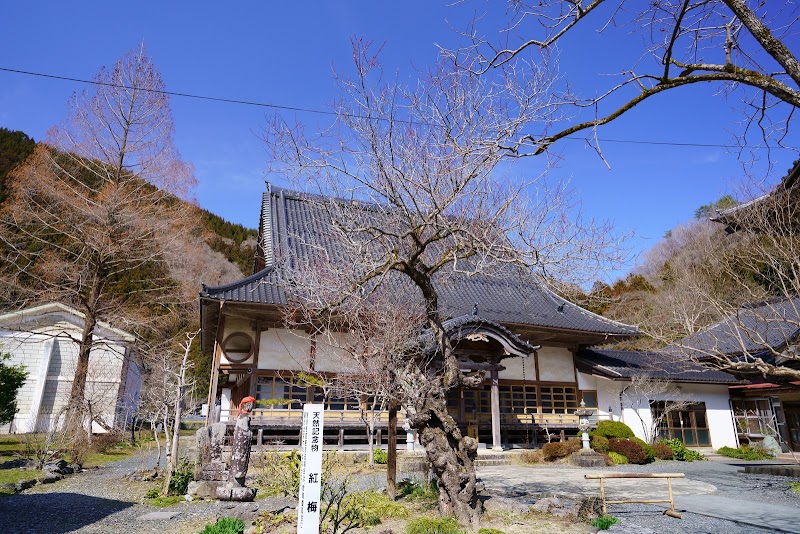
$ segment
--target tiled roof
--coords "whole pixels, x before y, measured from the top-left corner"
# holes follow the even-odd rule
[[[715,354],[730,355],[745,355],[750,356],[773,349],[780,351],[788,344],[796,342],[800,336],[800,295],[789,298],[778,299],[747,305],[739,308],[735,314],[666,348],[668,352],[684,354],[697,358]]]
[[[651,378],[682,382],[732,384],[739,381],[733,376],[724,372],[707,368],[687,358],[677,355],[660,352],[647,352],[616,350],[584,349],[577,353],[578,366],[589,366],[592,372],[614,379],[628,379],[638,376],[646,376]]]
[[[470,313],[477,303],[482,318],[496,323],[525,325],[615,336],[639,335],[639,328],[607,319],[587,311],[558,296],[539,282],[532,274],[526,274],[516,269],[506,269],[504,273],[493,276],[482,274],[471,275],[451,273],[435,282],[440,294],[441,309],[446,317],[456,317]],[[270,267],[273,258],[288,258],[303,262],[311,258],[321,250],[332,259],[347,260],[332,230],[331,216],[325,206],[332,199],[280,189],[273,186],[263,196],[259,247],[263,252],[265,269],[243,280],[230,285],[204,289],[202,294],[205,298],[269,304],[284,304],[287,296],[278,284],[276,274]],[[363,207],[364,217],[370,217],[379,212],[371,204],[356,205]]]
[[[201,296],[211,299],[238,302],[281,305],[287,303],[285,292],[278,282],[278,277],[273,267],[268,267],[248,277],[236,282],[222,286],[212,287],[203,286]]]

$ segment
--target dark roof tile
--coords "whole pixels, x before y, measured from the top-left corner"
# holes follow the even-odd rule
[[[447,318],[471,313],[473,306],[477,303],[482,318],[497,323],[526,325],[617,336],[634,336],[639,334],[638,328],[611,320],[589,312],[563,299],[547,288],[531,274],[508,268],[500,277],[485,274],[467,275],[449,273],[447,278],[435,281],[440,291],[442,310]],[[202,296],[206,298],[269,304],[285,304],[286,296],[270,266],[272,258],[297,258],[302,261],[312,257],[316,251],[324,249],[326,254],[341,259],[343,253],[331,228],[330,215],[324,205],[332,199],[290,191],[271,186],[263,196],[259,247],[262,251],[267,268],[239,282],[214,288],[204,288]],[[371,204],[361,204],[366,218],[379,211]]]
[[[727,373],[705,367],[689,359],[678,355],[660,352],[646,352],[617,350],[583,349],[577,353],[578,364],[588,365],[595,372],[613,379],[628,379],[638,376],[646,376],[656,379],[685,382],[731,384],[739,382],[735,377]]]

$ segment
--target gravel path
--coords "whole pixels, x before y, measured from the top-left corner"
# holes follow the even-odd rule
[[[153,464],[151,455],[145,453],[99,468],[90,469],[53,484],[37,486],[22,493],[0,499],[0,533],[24,533],[51,534],[72,532],[85,533],[197,533],[207,524],[226,514],[234,504],[218,502],[182,502],[170,507],[160,509],[141,503],[144,494],[154,483],[131,480],[127,475]],[[661,462],[643,466],[616,466],[613,471],[648,472],[684,472],[688,478],[715,486],[714,495],[738,499],[744,507],[757,507],[759,502],[795,507],[800,518],[800,496],[788,489],[790,478],[736,473],[744,462],[715,460],[689,463]],[[722,533],[727,534],[763,534],[773,531],[722,519],[686,512],[682,520],[663,516],[660,512],[663,507],[648,505],[613,505],[609,512],[622,520],[611,532],[646,534]],[[479,469],[479,478],[482,473],[519,478],[522,474],[534,488],[538,479],[552,483],[563,466],[541,465],[534,468],[521,468],[517,466],[501,466]],[[383,473],[358,477],[360,489],[383,486]],[[140,520],[140,516],[154,511],[179,512],[174,518],[150,521]]]
[[[714,486],[713,490],[700,492],[737,500],[743,509],[758,510],[759,503],[768,503],[797,509],[798,524],[800,524],[800,495],[791,491],[788,485],[793,479],[787,477],[745,474],[736,472],[743,466],[751,463],[719,458],[715,458],[708,461],[686,462],[658,462],[646,465],[622,465],[611,468],[581,470],[581,472],[603,471],[626,472],[684,472],[688,480]],[[646,534],[722,533],[727,534],[759,534],[776,531],[723,519],[687,512],[683,514],[683,520],[661,515],[665,506],[630,504],[609,506],[609,513],[619,518],[622,523],[612,528],[610,532]],[[488,488],[510,487],[519,490],[524,486],[519,482],[522,478],[529,494],[535,494],[540,487],[555,492],[562,478],[565,482],[564,487],[568,489],[574,486],[565,476],[565,467],[557,464],[539,464],[534,467],[500,466],[478,469],[478,475],[486,478]],[[599,486],[595,480],[592,489],[588,494],[599,494]]]
[[[155,483],[129,480],[126,475],[152,464],[152,457],[145,453],[99,468],[91,468],[52,484],[36,486],[24,492],[0,499],[0,533],[24,533],[51,534],[72,532],[85,533],[194,533],[199,532],[206,523],[215,521],[226,503],[211,502],[183,502],[167,508],[160,509],[140,503],[144,495]],[[175,518],[167,520],[141,521],[136,518],[153,511],[168,511],[181,512]]]

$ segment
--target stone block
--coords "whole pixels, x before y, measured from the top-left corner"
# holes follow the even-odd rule
[[[484,510],[489,513],[505,512],[509,512],[517,514],[525,514],[529,512],[531,508],[530,504],[520,500],[506,497],[493,496],[483,501]]]
[[[562,508],[563,504],[562,500],[556,497],[548,497],[537,500],[531,508],[533,510],[539,512],[548,513],[554,508]]]
[[[570,464],[580,467],[605,467],[606,463],[605,458],[600,454],[590,449],[589,450],[583,449],[574,454],[570,458]]]
[[[203,481],[195,481],[189,482],[187,489],[187,495],[193,498],[204,499],[216,499],[216,492],[217,488],[220,484],[205,480]]]

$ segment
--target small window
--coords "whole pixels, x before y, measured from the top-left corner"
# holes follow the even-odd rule
[[[222,346],[223,351],[227,359],[233,363],[240,363],[244,362],[254,354],[254,343],[251,337],[247,334],[243,332],[236,332],[231,334],[223,341]]]
[[[581,392],[583,401],[586,407],[591,408],[598,408],[598,398],[596,390],[585,390]]]

